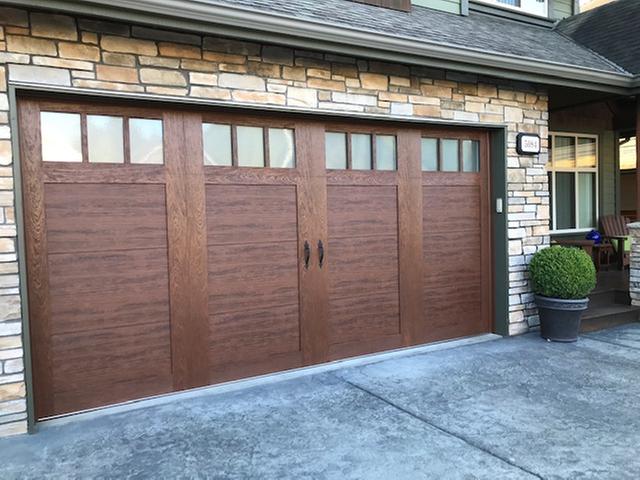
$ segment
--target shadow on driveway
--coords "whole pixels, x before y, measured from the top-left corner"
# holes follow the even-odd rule
[[[631,479],[640,478],[640,381],[640,324],[584,335],[578,344],[553,344],[542,341],[535,334],[394,359],[223,394],[214,393],[137,410],[43,428],[38,434],[0,440],[0,479],[91,478],[337,479]]]

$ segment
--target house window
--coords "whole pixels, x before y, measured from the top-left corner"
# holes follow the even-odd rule
[[[547,167],[551,200],[551,225],[552,231],[557,233],[586,231],[597,227],[598,211],[598,136],[591,135],[560,133],[551,133],[550,138],[550,153]]]
[[[548,15],[548,0],[478,0],[484,3],[487,3],[518,11],[535,15],[547,17]]]

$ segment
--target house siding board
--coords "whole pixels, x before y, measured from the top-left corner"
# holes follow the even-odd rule
[[[63,70],[74,88],[86,90],[130,91],[154,96],[171,95],[233,103],[238,100],[258,106],[297,107],[328,112],[352,111],[356,114],[389,115],[399,113],[410,119],[499,124],[507,125],[508,178],[507,219],[509,234],[509,334],[523,333],[538,322],[526,265],[532,254],[548,244],[549,197],[544,166],[547,157],[548,115],[548,96],[544,87],[414,66],[409,66],[266,45],[248,44],[209,36],[190,39],[189,48],[180,56],[181,49],[175,48],[171,57],[162,56],[161,42],[152,38],[138,39],[127,36],[134,26],[110,23],[109,35],[83,29],[80,19],[62,22],[57,17],[51,24],[49,35],[57,36],[56,28],[64,28],[65,39],[70,37],[69,24],[80,25],[76,41],[64,40],[76,47],[45,56],[39,52],[23,53],[13,52],[0,40],[6,62],[19,62],[30,68],[36,56],[58,61],[69,51],[92,50],[83,60],[91,64],[82,70],[40,65],[29,73],[29,68],[21,71],[21,80],[45,86],[55,84],[41,69]],[[22,342],[22,313],[17,252],[12,139],[17,133],[11,129],[8,95],[10,65],[0,62],[0,436],[21,433],[27,430],[24,361],[25,346]],[[515,147],[517,133],[523,131],[541,134],[544,152],[539,156],[518,157]],[[124,47],[134,66],[123,70],[111,69],[108,77],[98,78],[105,53]],[[27,12],[17,11],[10,17],[0,15],[0,34],[4,35],[12,18],[29,19]],[[149,64],[167,73],[149,78],[139,75]],[[26,24],[13,34],[29,37],[30,25]],[[202,81],[203,66],[209,74],[204,85]],[[16,413],[16,399],[22,403],[21,411]],[[130,69],[139,71],[135,82]],[[255,91],[257,83],[265,90]],[[47,20],[38,16],[39,25]],[[180,87],[174,87],[179,76]]]
[[[416,6],[420,6],[442,11],[450,13],[454,13],[461,14],[461,0],[413,0],[412,4]]]
[[[553,19],[560,20],[573,15],[573,8],[574,0],[550,0],[550,9],[549,16]]]

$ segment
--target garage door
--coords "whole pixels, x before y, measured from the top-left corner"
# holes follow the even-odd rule
[[[489,231],[486,133],[477,130],[427,129],[400,125],[206,110],[200,111],[26,98],[20,101],[21,151],[35,404],[39,419],[115,403],[368,353],[490,331],[491,257]]]

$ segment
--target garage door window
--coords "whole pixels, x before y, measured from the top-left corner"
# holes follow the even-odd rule
[[[74,113],[46,112],[41,112],[40,118],[41,124],[42,160],[45,162],[82,162],[83,158],[82,152],[81,115]]]
[[[393,171],[397,170],[397,144],[395,135],[378,135],[362,133],[328,132],[325,135],[325,154],[326,168],[334,170],[366,170]]]
[[[477,140],[457,139],[452,139],[422,138],[421,150],[421,158],[422,170],[426,172],[453,172],[476,173],[480,171],[480,144]]]
[[[82,113],[54,112],[40,112],[42,160],[48,162],[111,164],[137,164],[160,165],[164,164],[163,139],[163,120],[144,118],[130,118],[112,115],[98,115]]]
[[[164,164],[163,145],[163,128],[161,120],[149,119],[129,119],[130,146],[131,164]]]
[[[296,163],[295,144],[295,133],[293,129],[281,128],[265,128],[261,127],[208,123],[203,123],[203,142],[204,166],[231,166],[261,168],[265,167],[276,168],[295,168]]]
[[[124,163],[124,123],[122,117],[99,115],[87,115],[87,138],[89,163]]]

